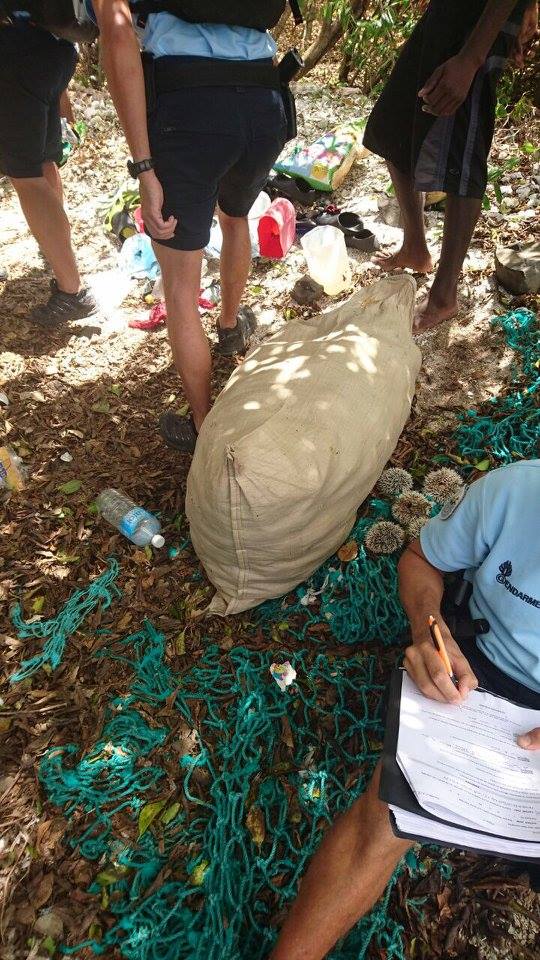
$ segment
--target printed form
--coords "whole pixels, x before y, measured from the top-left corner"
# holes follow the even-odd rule
[[[517,745],[516,736],[540,726],[540,711],[523,708],[483,691],[472,691],[461,705],[443,704],[426,698],[407,675],[403,675],[397,761],[421,807],[436,817],[500,837],[533,842],[540,841],[540,752],[528,752]]]

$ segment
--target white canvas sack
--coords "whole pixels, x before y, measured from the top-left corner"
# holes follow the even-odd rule
[[[286,593],[308,577],[344,542],[354,523],[358,507],[373,488],[393,450],[410,412],[421,355],[411,336],[415,291],[415,281],[407,275],[386,278],[358,292],[343,305],[303,322],[290,322],[278,333],[250,352],[225,385],[201,430],[187,483],[186,508],[193,545],[216,591],[209,612],[231,615]]]

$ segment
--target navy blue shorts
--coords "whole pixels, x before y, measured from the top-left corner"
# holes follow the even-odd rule
[[[173,215],[178,221],[173,239],[156,241],[166,246],[180,250],[200,250],[208,244],[211,226],[217,202],[223,212],[232,217],[245,217],[263,186],[274,163],[286,142],[286,119],[281,95],[277,90],[255,87],[187,87],[158,95],[155,108],[149,117],[148,124],[151,151],[157,176],[164,191],[163,219]]]
[[[15,178],[42,177],[42,164],[46,161],[60,162],[62,155],[62,146],[59,98],[69,84],[77,63],[77,53],[73,44],[55,37],[47,31],[26,25],[0,27],[0,168],[7,176]]]

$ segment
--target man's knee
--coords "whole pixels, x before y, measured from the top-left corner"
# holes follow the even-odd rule
[[[357,829],[357,849],[364,858],[370,850],[378,857],[396,858],[396,863],[412,844],[395,836],[391,826],[388,805],[379,798],[380,764],[378,764],[364,794],[353,804],[348,813],[355,822]]]
[[[218,214],[221,228],[223,233],[232,232],[244,231],[248,229],[248,220],[247,216],[235,217],[230,216],[219,209]]]

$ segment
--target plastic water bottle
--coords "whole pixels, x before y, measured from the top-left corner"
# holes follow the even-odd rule
[[[96,502],[99,511],[106,520],[136,545],[142,547],[150,544],[158,549],[164,546],[165,541],[160,532],[161,528],[159,520],[149,512],[140,507],[122,492],[109,487],[99,495]]]

